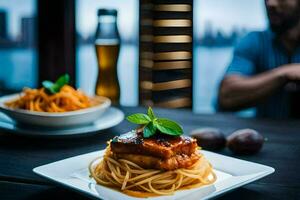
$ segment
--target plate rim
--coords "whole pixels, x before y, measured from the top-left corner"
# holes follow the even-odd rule
[[[211,154],[215,156],[219,156],[224,159],[232,159],[239,162],[245,162],[254,165],[258,165],[265,168],[265,170],[259,173],[255,173],[249,174],[253,176],[252,177],[243,181],[238,182],[228,187],[226,187],[218,191],[215,191],[209,194],[202,199],[208,199],[216,197],[238,188],[255,181],[262,178],[275,172],[275,169],[272,167],[258,163],[241,159],[236,158],[220,154],[204,150],[199,150],[205,154]],[[91,190],[91,189],[88,191],[74,185],[63,182],[54,177],[52,177],[44,173],[43,170],[51,165],[61,162],[71,161],[72,159],[87,158],[92,155],[95,154],[99,154],[101,157],[105,150],[104,148],[104,150],[100,150],[87,153],[71,157],[63,159],[53,162],[36,167],[32,169],[33,172],[38,175],[42,177],[52,181],[60,185],[61,185],[67,189],[71,189],[82,194],[86,195],[90,195],[97,198],[97,199],[101,199],[102,197],[96,192]],[[227,179],[233,178],[239,176],[233,176]],[[193,190],[190,194],[194,192],[197,192]],[[64,177],[65,179],[68,177]],[[67,173],[66,176],[68,176]],[[225,181],[228,179],[224,180]],[[117,192],[119,191],[114,191]]]

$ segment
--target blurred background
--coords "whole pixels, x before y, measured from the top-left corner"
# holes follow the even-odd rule
[[[97,62],[94,46],[94,39],[97,23],[97,9],[102,8],[113,8],[118,10],[118,26],[121,38],[121,48],[118,63],[118,73],[121,90],[120,105],[134,106],[141,102],[139,98],[139,80],[141,60],[142,43],[145,37],[141,38],[144,21],[142,21],[145,10],[152,9],[146,1],[130,0],[125,1],[121,0],[71,0],[44,2],[37,0],[0,0],[0,94],[4,94],[22,90],[23,87],[37,87],[39,82],[46,77],[50,79],[65,71],[73,75],[75,85],[90,94],[94,92],[95,83],[98,71]],[[185,12],[192,13],[192,29],[193,33],[192,48],[192,108],[195,113],[214,113],[218,86],[226,68],[231,60],[233,47],[236,41],[248,32],[255,30],[264,30],[267,26],[267,20],[263,0],[254,0],[250,1],[244,0],[237,1],[233,0],[195,0],[186,2],[193,7]],[[45,30],[46,26],[55,32],[55,37]],[[163,14],[159,16],[152,15],[152,19],[160,18]],[[253,110],[244,115],[253,116]],[[59,16],[60,12],[63,19],[59,20],[55,15]],[[74,44],[69,42],[69,38],[74,38]],[[154,36],[156,31],[165,33],[159,29],[154,30]],[[153,53],[158,48],[154,44]],[[168,51],[172,50],[172,46],[168,46]],[[60,40],[63,44],[63,48],[60,47]],[[53,24],[56,20],[61,23]],[[164,47],[158,47],[159,51]],[[159,12],[163,10],[158,8]]]
[[[0,75],[0,86],[1,90],[20,90],[24,87],[37,87],[37,49],[37,32],[36,27],[37,23],[36,18],[36,0],[1,0],[0,3],[0,66],[1,70]]]
[[[97,65],[97,61],[94,44],[94,38],[97,25],[97,11],[100,8],[115,9],[118,11],[118,26],[121,37],[121,46],[118,64],[118,75],[122,94],[121,95],[120,104],[128,106],[133,106],[138,104],[138,57],[139,19],[139,0],[128,0],[124,1],[120,0],[108,0],[104,1],[94,0],[76,0],[76,23],[77,41],[76,58],[77,64],[76,68],[77,72],[77,86],[90,94],[94,93],[94,88],[96,83]]]
[[[220,1],[216,0],[194,0],[194,47],[193,51],[194,59],[194,102],[193,100],[194,110],[199,113],[214,113],[219,84],[232,58],[234,44],[242,37],[250,31],[262,30],[266,29],[268,25],[264,2],[263,0],[253,0],[249,1],[245,0],[241,0],[237,1],[233,0],[224,0]],[[243,113],[245,115],[253,115],[253,109]]]

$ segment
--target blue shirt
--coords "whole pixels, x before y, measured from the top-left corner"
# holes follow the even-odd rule
[[[226,72],[226,75],[234,74],[238,74],[246,76],[250,76],[273,69],[279,66],[290,63],[300,63],[300,48],[299,46],[293,54],[288,54],[284,47],[276,39],[275,34],[269,30],[258,32],[252,32],[247,35],[238,42],[235,47],[233,58]],[[291,94],[286,91],[282,89],[277,92],[271,96],[265,101],[257,105],[257,116],[261,117],[284,118],[289,117],[291,112],[291,108],[290,103]]]

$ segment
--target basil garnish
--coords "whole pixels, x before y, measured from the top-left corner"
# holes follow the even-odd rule
[[[66,74],[58,78],[55,82],[55,83],[52,82],[47,80],[43,81],[42,84],[43,86],[46,90],[48,92],[51,94],[53,94],[58,93],[63,86],[69,83],[69,80],[70,78],[68,74]]]
[[[172,120],[165,118],[157,118],[154,113],[151,107],[149,107],[148,110],[147,115],[142,113],[138,113],[134,114],[131,115],[126,118],[129,122],[136,124],[144,125],[143,132],[143,137],[148,138],[152,136],[157,133],[157,130],[164,134],[175,136],[179,136],[183,134],[183,130],[181,126],[176,122]]]

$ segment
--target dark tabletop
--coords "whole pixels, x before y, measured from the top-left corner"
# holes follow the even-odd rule
[[[181,123],[187,135],[193,129],[204,127],[215,127],[219,128],[227,135],[233,131],[242,128],[252,128],[258,130],[262,135],[268,139],[261,152],[255,155],[241,156],[234,155],[226,149],[219,153],[271,166],[276,169],[275,173],[262,179],[217,198],[218,199],[241,199],[245,200],[268,199],[300,199],[300,168],[299,164],[300,154],[300,121],[292,120],[279,121],[263,119],[251,119],[239,118],[228,114],[204,115],[194,114],[188,110],[155,109],[157,115],[171,118]],[[71,190],[58,186],[51,182],[34,174],[31,170],[38,166],[66,158],[86,153],[103,149],[106,145],[106,141],[114,136],[125,132],[135,127],[124,120],[122,123],[115,127],[94,135],[85,137],[59,138],[46,139],[15,136],[11,133],[6,133],[0,130],[0,199],[6,200],[43,199],[89,199],[89,198]],[[127,114],[138,112],[145,112],[146,109],[141,107],[136,108],[121,108]]]

